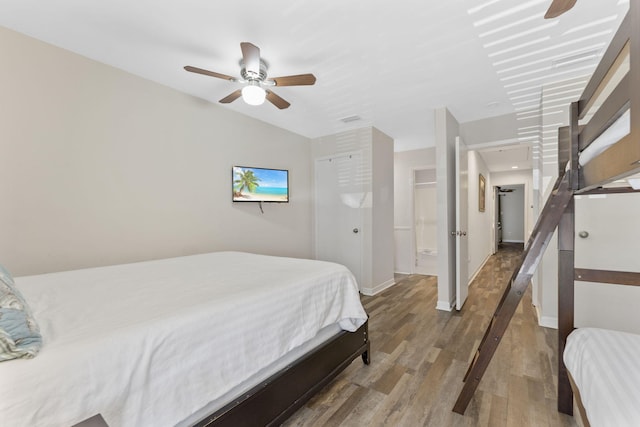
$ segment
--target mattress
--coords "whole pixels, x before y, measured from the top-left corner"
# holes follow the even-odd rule
[[[100,412],[110,426],[174,426],[312,338],[322,329],[335,323],[345,330],[354,331],[367,320],[353,275],[343,266],[334,263],[233,252],[220,252],[193,256],[17,278],[15,282],[30,304],[43,335],[44,344],[37,358],[0,362],[0,426],[69,426]]]
[[[579,328],[569,335],[563,356],[565,364],[579,390],[582,402],[591,427],[610,427],[640,426],[640,339],[640,335],[617,331],[594,328]]]

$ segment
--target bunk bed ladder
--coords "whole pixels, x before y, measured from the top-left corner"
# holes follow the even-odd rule
[[[571,171],[566,171],[564,175],[558,178],[527,243],[521,260],[514,272],[507,286],[464,378],[464,384],[452,411],[460,414],[464,413],[506,330],[523,296],[551,238],[573,196],[573,190],[571,186]]]

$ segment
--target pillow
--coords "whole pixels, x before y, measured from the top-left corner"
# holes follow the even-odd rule
[[[30,309],[21,293],[15,287],[13,279],[8,271],[0,264],[0,362],[18,358],[32,358],[36,356],[42,345],[42,338],[37,324],[34,319]]]

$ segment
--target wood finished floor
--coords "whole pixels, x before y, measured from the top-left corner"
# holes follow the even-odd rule
[[[372,347],[372,364],[366,367],[359,357],[330,384],[285,422],[285,426],[515,426],[577,426],[574,418],[556,412],[557,331],[538,326],[531,300],[531,288],[525,295],[507,331],[464,416],[452,412],[452,408],[462,385],[461,381],[505,286],[521,253],[519,248],[511,246],[502,249],[489,259],[470,287],[468,299],[461,312],[444,312],[435,310],[437,299],[436,277],[416,275],[405,276],[393,287],[373,297],[363,297],[363,303],[370,316],[369,324]]]

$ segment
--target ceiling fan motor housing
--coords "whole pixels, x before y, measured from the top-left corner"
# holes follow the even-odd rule
[[[264,60],[260,59],[260,66],[259,75],[251,71],[247,71],[246,67],[243,60],[240,61],[240,65],[241,69],[240,73],[243,79],[249,81],[258,81],[262,82],[266,79],[267,75],[267,65]]]

